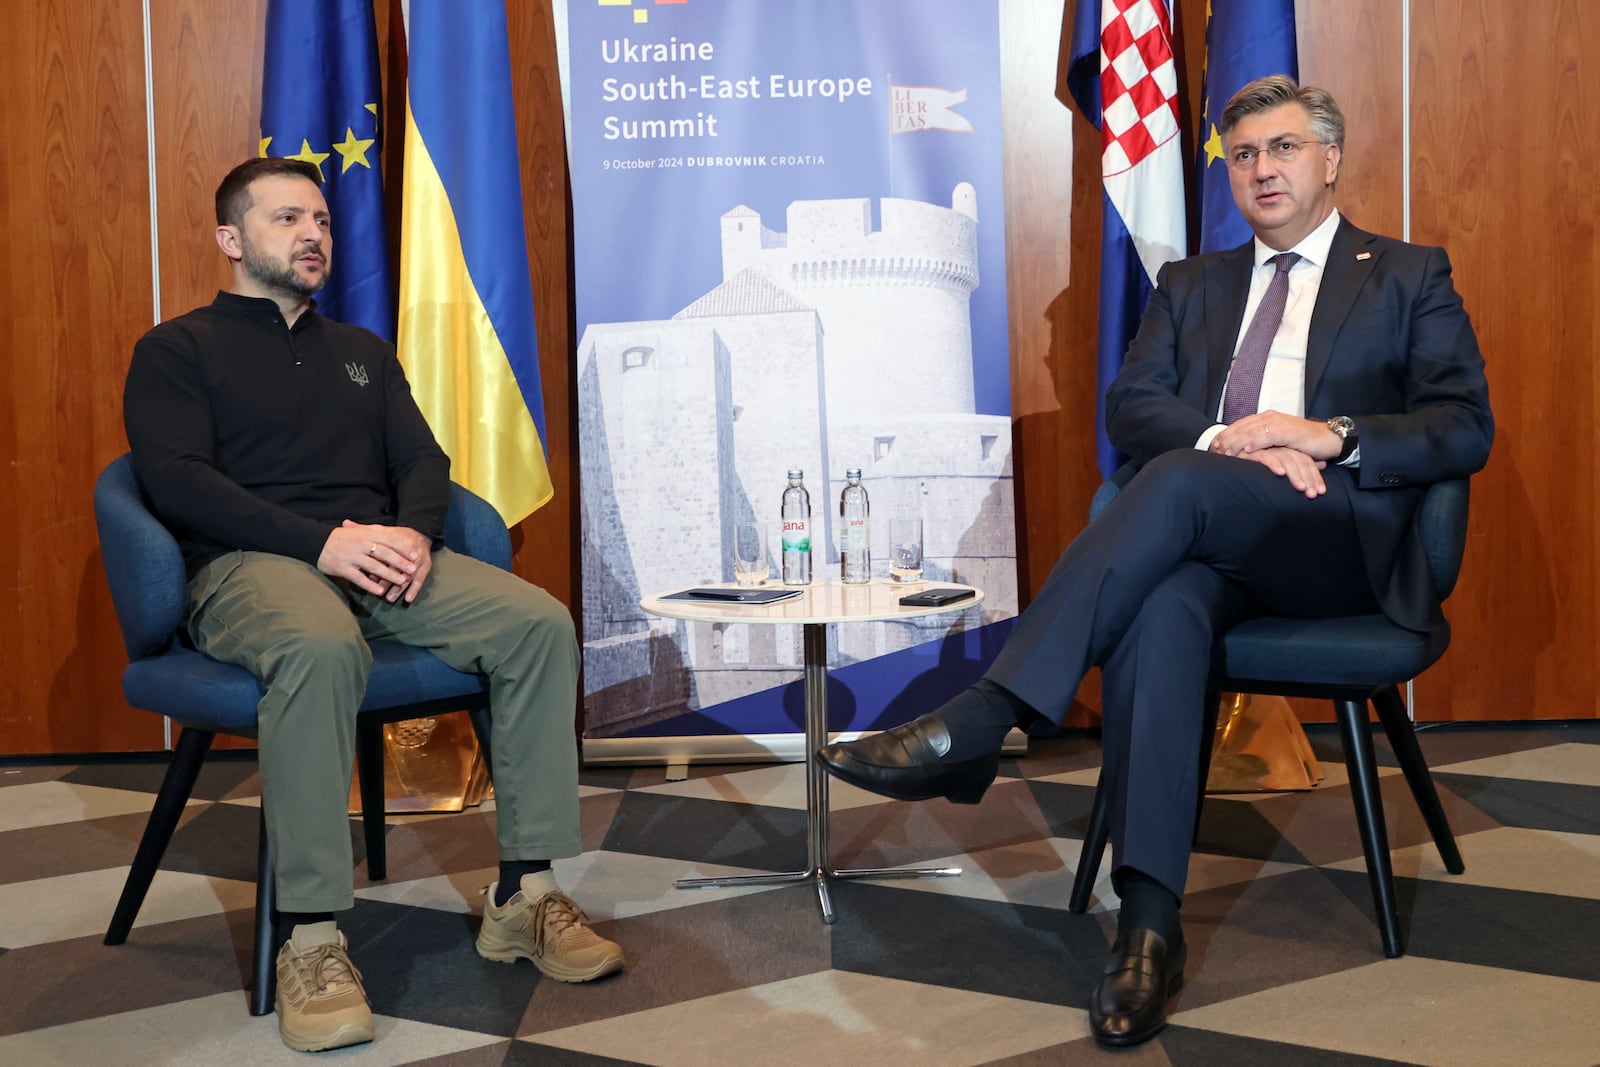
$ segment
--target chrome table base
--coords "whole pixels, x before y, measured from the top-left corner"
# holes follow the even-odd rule
[[[698,888],[811,883],[815,886],[824,923],[833,923],[836,918],[828,888],[831,881],[870,878],[915,878],[959,876],[961,867],[835,869],[828,863],[828,778],[815,754],[827,741],[827,659],[825,623],[805,623],[804,628],[804,665],[807,791],[807,869],[781,873],[678,879],[677,888]]]

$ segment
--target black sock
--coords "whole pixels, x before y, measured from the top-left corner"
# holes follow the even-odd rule
[[[1124,866],[1113,872],[1113,883],[1121,902],[1118,923],[1118,933],[1131,929],[1143,928],[1155,931],[1170,946],[1176,944],[1181,935],[1181,926],[1179,918],[1180,899],[1159,881],[1139,870]]]
[[[286,938],[292,935],[295,926],[312,924],[319,922],[334,920],[334,915],[330,912],[307,913],[287,912],[278,912],[278,928]]]
[[[503,907],[520,888],[522,875],[544,872],[551,870],[551,860],[523,860],[501,861],[499,865],[499,874],[494,902],[496,907]]]
[[[1037,715],[1030,707],[1004,688],[985,678],[958,694],[935,712],[948,728],[951,738],[951,749],[945,758],[951,761],[974,759],[997,752],[1010,729],[1026,723]]]

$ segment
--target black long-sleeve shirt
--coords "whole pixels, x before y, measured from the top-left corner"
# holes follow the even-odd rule
[[[410,527],[436,540],[441,535],[449,498],[449,463],[417,407],[392,346],[367,330],[326,319],[309,309],[289,328],[272,300],[220,292],[213,303],[154,327],[136,344],[124,394],[125,425],[137,474],[156,511],[179,539],[189,574],[228,550],[247,549],[290,556],[315,565],[328,536],[343,520]]]

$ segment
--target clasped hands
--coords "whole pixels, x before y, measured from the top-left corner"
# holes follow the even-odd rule
[[[348,519],[330,533],[317,562],[318,570],[331,577],[342,578],[359,588],[395,604],[403,594],[406,604],[415,600],[431,567],[431,540],[421,533],[408,527],[360,524]]]
[[[1311,499],[1326,493],[1326,485],[1321,473],[1328,461],[1338,456],[1343,442],[1323,421],[1292,416],[1278,411],[1269,410],[1244,417],[1225,427],[1209,444],[1210,452],[1254,461],[1262,464]]]

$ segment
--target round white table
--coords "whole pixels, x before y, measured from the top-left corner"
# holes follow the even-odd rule
[[[896,584],[877,579],[863,585],[847,585],[833,579],[815,580],[797,597],[763,606],[715,600],[666,600],[663,593],[640,600],[643,611],[664,618],[710,622],[762,624],[798,624],[803,626],[806,753],[807,866],[804,870],[780,873],[679,879],[679,888],[810,882],[815,885],[824,922],[835,921],[827,883],[835,879],[932,877],[960,875],[960,867],[835,869],[829,864],[827,777],[815,753],[828,742],[826,685],[827,675],[826,627],[831,623],[893,620],[965,610],[983,602],[983,591],[957,583],[935,582]],[[971,597],[939,607],[907,607],[898,602],[903,595],[932,588],[972,589]],[[696,588],[749,588],[728,584]],[[771,581],[761,588],[788,588]]]

